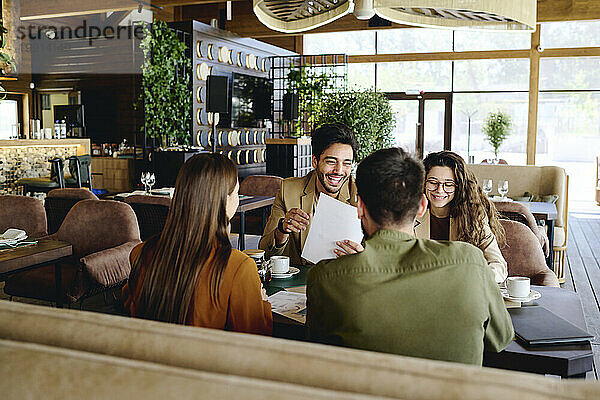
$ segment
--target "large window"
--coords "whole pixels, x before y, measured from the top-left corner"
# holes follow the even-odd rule
[[[375,88],[375,64],[371,63],[352,63],[348,65],[348,88]]]
[[[471,155],[475,163],[479,163],[484,159],[494,157],[492,146],[487,142],[486,137],[482,130],[483,125],[489,113],[502,111],[510,115],[512,122],[512,127],[510,135],[500,147],[498,157],[506,160],[509,164],[524,165],[526,161],[526,153],[528,114],[528,93],[458,93],[453,96],[452,125],[452,150],[458,153],[467,161]]]
[[[377,32],[377,53],[381,54],[443,52],[451,52],[453,38],[451,30],[430,29],[422,28],[405,28],[401,29],[396,29],[382,30]]]
[[[600,150],[600,92],[543,92],[539,95],[538,118],[538,126],[536,142],[536,164],[543,165],[557,165],[565,168],[570,177],[570,200],[590,201],[594,198],[595,158]]]
[[[457,30],[454,34],[454,51],[473,51],[504,50],[530,49],[531,37],[529,33],[521,32],[497,32]]]
[[[480,60],[454,61],[454,91],[528,91],[529,87],[529,59],[492,59],[488,60]]]
[[[418,61],[416,62],[398,62],[382,63],[377,65],[377,90],[385,92],[404,92],[408,90],[420,90],[430,92],[447,92],[451,91],[451,84],[452,61]]]
[[[375,31],[353,31],[347,32],[324,33],[305,35],[303,44],[304,48],[304,54],[317,54],[344,53],[350,55],[354,55],[375,54]]]
[[[540,79],[539,90],[600,90],[600,73],[600,57],[578,57],[576,58],[542,58],[540,61]]]
[[[540,43],[543,48],[562,48],[585,47],[596,47],[600,46],[600,21],[572,21],[570,22],[552,22],[542,24],[541,31]]]

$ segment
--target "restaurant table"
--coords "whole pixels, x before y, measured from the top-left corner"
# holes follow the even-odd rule
[[[240,195],[239,205],[235,213],[240,213],[240,231],[238,239],[238,246],[239,250],[245,250],[245,217],[247,211],[263,208],[262,219],[262,226],[264,227],[266,223],[266,208],[272,205],[275,197],[269,196],[254,196]],[[123,201],[129,195],[136,194],[145,195],[145,192],[139,191],[119,194],[113,197],[114,200]],[[163,190],[153,190],[151,195],[170,197],[167,195],[160,194]]]
[[[542,374],[556,375],[567,378],[585,378],[586,372],[591,371],[593,366],[593,353],[589,341],[581,344],[536,346],[527,346],[518,341],[513,340],[506,349],[499,353],[485,352],[483,365],[486,366]],[[587,330],[582,307],[578,293],[555,287],[531,286],[542,294],[541,298],[531,302],[522,304],[523,307],[539,305],[545,308],[583,330]]]
[[[557,218],[558,215],[556,206],[554,203],[542,202],[521,202],[518,202],[526,206],[531,212],[537,221],[544,221],[548,229],[549,250],[549,255],[546,260],[549,268],[553,270],[553,252],[554,226],[554,222]]]
[[[8,249],[0,250],[0,281],[4,281],[11,275],[20,272],[52,264],[54,264],[55,270],[56,300],[56,304],[58,308],[62,308],[63,304],[62,275],[61,263],[72,257],[72,245],[66,242],[48,239],[40,239],[36,244]]]
[[[593,369],[593,353],[589,342],[578,344],[538,346],[526,346],[514,340],[501,353],[485,352],[483,366],[542,374],[556,375],[567,378],[585,378],[585,373]],[[525,307],[538,305],[547,309],[582,329],[587,330],[580,299],[578,294],[561,288],[537,286],[531,285],[533,289],[539,291],[542,296],[537,300],[521,305]],[[305,326],[300,323],[277,314],[273,314],[273,336],[296,340],[307,340]],[[309,266],[297,266],[301,272],[288,279],[273,279],[266,287],[267,294],[271,295],[277,292],[291,287],[305,285],[306,281],[306,276]]]
[[[240,231],[238,241],[238,246],[239,250],[245,250],[245,212],[256,209],[263,208],[262,219],[262,226],[264,227],[266,223],[266,213],[265,215],[266,208],[272,205],[274,201],[274,197],[270,196],[241,196],[241,198],[236,213],[240,213]]]

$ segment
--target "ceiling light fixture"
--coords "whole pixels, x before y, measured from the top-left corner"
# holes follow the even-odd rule
[[[353,12],[358,19],[369,19],[375,15],[395,23],[434,28],[515,31],[535,31],[537,4],[536,0],[369,0],[298,0],[294,1],[272,0],[253,0],[253,8],[256,15],[263,24],[272,29],[288,33],[302,32],[319,27]]]

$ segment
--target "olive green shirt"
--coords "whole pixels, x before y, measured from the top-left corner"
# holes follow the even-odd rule
[[[307,326],[309,338],[315,341],[361,349],[425,358],[482,365],[484,349],[499,352],[509,344],[514,335],[512,324],[493,274],[479,249],[467,243],[418,239],[400,231],[380,230],[366,240],[363,252],[320,262],[309,270],[307,277]]]

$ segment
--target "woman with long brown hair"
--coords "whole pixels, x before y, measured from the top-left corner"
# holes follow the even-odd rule
[[[472,244],[481,249],[498,283],[503,282],[507,276],[507,265],[500,251],[498,243],[504,244],[505,240],[504,231],[498,219],[498,213],[495,208],[484,194],[472,172],[468,171],[464,159],[452,151],[442,151],[428,154],[424,161],[426,173],[424,192],[429,202],[427,213],[422,217],[417,219],[415,230],[415,237],[442,240],[462,241]]]
[[[132,270],[129,281],[123,290],[124,306],[132,316],[167,322],[253,333],[268,334],[272,332],[272,310],[260,282],[255,262],[245,254],[232,248],[228,236],[228,225],[239,204],[237,172],[235,165],[227,158],[219,154],[200,154],[192,157],[183,165],[178,175],[169,213],[162,233],[137,246],[130,255]]]

